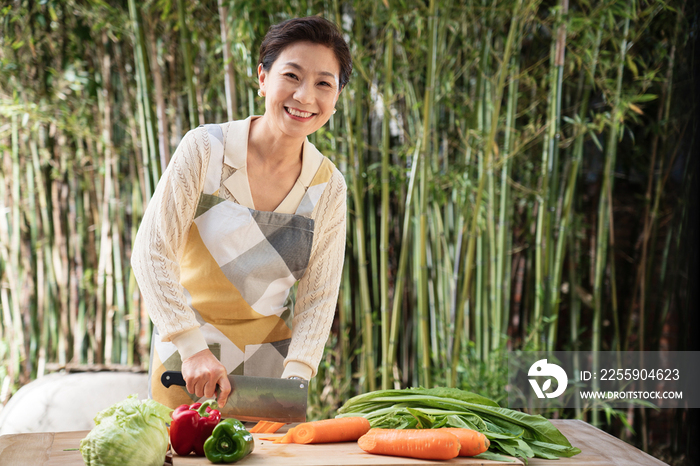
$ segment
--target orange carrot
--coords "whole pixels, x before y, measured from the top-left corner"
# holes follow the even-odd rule
[[[491,443],[485,435],[477,431],[465,428],[442,428],[439,430],[454,434],[459,439],[461,447],[460,449],[459,456],[465,456],[469,457],[478,455],[487,451]]]
[[[285,425],[285,423],[281,422],[271,422],[264,432],[265,433],[274,433],[278,431],[279,429]]]
[[[259,421],[254,427],[249,430],[249,432],[254,433],[274,433],[286,424],[285,423],[268,421]]]
[[[370,430],[367,434],[363,435],[358,441],[359,446],[367,453],[434,460],[445,460],[455,458],[460,450],[460,443],[458,438],[453,434],[436,429],[375,429]]]
[[[300,424],[294,428],[294,443],[308,444],[356,441],[371,428],[369,422],[365,417],[347,417],[345,418],[337,418],[305,423]]]
[[[294,432],[295,428],[290,428],[287,433],[283,436],[276,439],[275,439],[273,443],[277,444],[281,443],[283,444],[294,443]]]
[[[265,426],[270,422],[268,421],[259,421],[257,424],[250,429],[249,430],[250,433],[258,433],[262,431],[263,430],[263,426]]]

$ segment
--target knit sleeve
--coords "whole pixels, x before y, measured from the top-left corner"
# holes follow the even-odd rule
[[[188,132],[183,138],[161,178],[149,203],[134,241],[131,263],[134,275],[150,316],[164,341],[170,341],[175,336],[199,327],[194,313],[188,305],[181,285],[179,263],[194,216],[206,173],[209,155],[208,137],[202,127]]]
[[[346,186],[343,175],[335,168],[332,176],[312,215],[315,221],[314,239],[309,264],[305,273],[298,283],[293,321],[292,339],[285,363],[285,372],[282,376],[297,375],[307,378],[315,376],[334,317],[342,273],[346,238]]]

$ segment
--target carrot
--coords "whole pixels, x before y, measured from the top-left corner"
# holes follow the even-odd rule
[[[285,423],[268,421],[259,421],[254,427],[249,430],[249,432],[254,433],[274,433],[286,424]]]
[[[270,422],[268,421],[260,421],[248,431],[251,433],[258,433],[262,431],[263,426],[265,426]]]
[[[454,434],[459,439],[461,447],[460,449],[459,456],[465,456],[469,457],[478,455],[487,451],[491,443],[485,435],[477,431],[465,428],[441,428],[440,430]]]
[[[271,424],[265,432],[266,433],[274,433],[276,432],[286,424],[282,422],[275,422]]]
[[[300,424],[294,428],[294,443],[308,444],[356,441],[371,428],[369,422],[365,417],[347,417],[345,418],[337,418],[305,423]]]
[[[273,443],[278,444],[280,443],[285,444],[294,443],[294,432],[295,428],[290,428],[287,433],[283,436],[276,439],[275,439]]]
[[[382,429],[374,428],[358,440],[359,446],[367,453],[434,460],[445,460],[455,458],[460,450],[460,441],[454,434],[436,429]]]

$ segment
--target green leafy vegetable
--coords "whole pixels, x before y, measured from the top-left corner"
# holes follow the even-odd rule
[[[516,461],[511,458],[504,456],[488,451],[474,457],[478,459],[483,459],[493,461],[497,461],[514,463]]]
[[[580,453],[579,449],[572,446],[563,434],[546,419],[539,415],[532,415],[501,407],[494,401],[474,393],[452,388],[412,388],[401,390],[380,390],[353,397],[338,410],[339,417],[360,415],[366,417],[373,428],[393,428],[397,429],[416,428],[464,427],[483,432],[491,442],[491,446],[484,459],[505,458],[498,453],[517,457],[526,458],[536,457],[547,459],[557,459],[561,457],[570,457]]]
[[[138,400],[136,395],[131,395],[125,400],[115,404],[97,414],[94,419],[96,425],[80,443],[80,451],[87,466],[133,465],[154,466],[162,466],[168,449],[168,432],[166,424],[171,421],[171,409],[153,400]]]

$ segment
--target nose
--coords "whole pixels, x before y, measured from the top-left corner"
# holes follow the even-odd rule
[[[304,81],[299,84],[294,93],[294,99],[302,104],[308,104],[312,103],[313,99],[313,83],[308,81]]]

